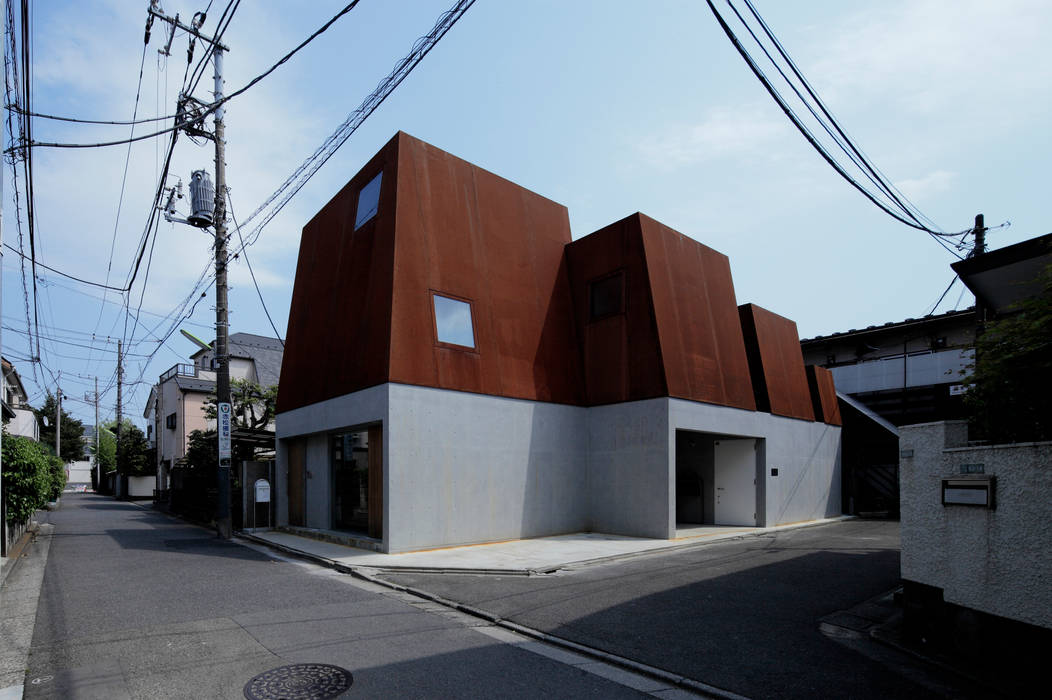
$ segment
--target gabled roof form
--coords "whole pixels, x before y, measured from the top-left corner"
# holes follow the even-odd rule
[[[668,396],[756,411],[758,399],[746,349],[758,344],[767,403],[779,414],[815,420],[795,324],[760,308],[761,322],[751,335],[743,332],[727,257],[642,214],[635,214],[572,243],[566,208],[400,131],[303,229],[277,406],[280,413],[388,382],[574,405],[593,405]],[[474,348],[439,342],[433,301],[437,293],[469,304]],[[355,226],[360,190],[379,176],[381,183],[375,215]],[[601,313],[592,299],[598,284],[606,291]]]
[[[249,359],[254,361],[258,380],[261,386],[272,386],[278,384],[280,376],[282,359],[284,348],[280,339],[253,334],[238,332],[230,335],[228,339],[228,351],[231,358]],[[202,348],[190,356],[198,364],[202,356],[214,357],[214,350]],[[214,348],[214,339],[212,344]]]

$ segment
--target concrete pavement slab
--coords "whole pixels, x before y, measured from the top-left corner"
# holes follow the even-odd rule
[[[385,554],[277,530],[258,530],[242,535],[249,539],[272,545],[334,565],[390,571],[448,571],[482,573],[526,574],[551,571],[574,566],[691,547],[703,544],[755,536],[842,521],[844,517],[764,528],[752,528],[732,526],[696,526],[678,531],[676,539],[666,540],[621,536],[596,533],[580,533],[396,554]]]

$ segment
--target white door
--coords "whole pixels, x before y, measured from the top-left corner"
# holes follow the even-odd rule
[[[755,439],[715,440],[715,471],[714,476],[715,496],[714,519],[716,525],[756,526],[756,462]]]

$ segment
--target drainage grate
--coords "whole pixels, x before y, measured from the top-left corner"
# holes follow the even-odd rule
[[[294,664],[269,670],[252,678],[244,687],[244,695],[249,700],[323,700],[337,697],[349,689],[353,683],[353,676],[349,671],[336,666],[325,664]]]

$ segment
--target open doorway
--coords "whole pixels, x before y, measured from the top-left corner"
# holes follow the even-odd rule
[[[761,521],[759,509],[762,491],[762,439],[706,433],[686,430],[676,430],[676,491],[675,495],[677,528],[708,525],[741,526],[754,527]]]

